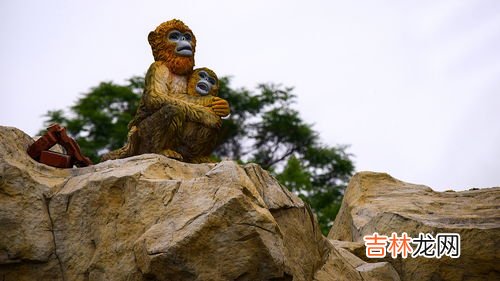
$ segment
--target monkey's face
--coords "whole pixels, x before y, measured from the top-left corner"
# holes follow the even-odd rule
[[[175,73],[181,75],[186,75],[190,73],[194,65],[194,56],[196,45],[196,39],[192,32],[182,21],[174,19],[161,24],[153,31],[148,36],[148,40],[152,48],[153,54],[155,61],[162,61],[166,62],[170,70]]]
[[[182,32],[176,29],[174,29],[167,33],[167,39],[169,42],[169,44],[173,45],[174,52],[176,55],[189,57],[194,55],[193,46],[192,36],[191,32],[187,31],[186,32]]]
[[[195,70],[192,74],[189,80],[188,87],[188,94],[193,95],[199,95],[204,96],[208,95],[217,96],[218,92],[219,82],[217,77],[215,73],[211,70],[207,68],[201,68]]]

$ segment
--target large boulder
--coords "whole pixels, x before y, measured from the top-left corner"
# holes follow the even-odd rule
[[[186,164],[159,155],[147,154],[120,160],[109,161],[85,168],[57,169],[35,162],[26,153],[26,149],[34,140],[16,128],[0,127],[0,253],[0,280],[9,280],[312,280],[317,270],[322,267],[332,246],[321,234],[314,216],[309,208],[299,199],[258,166],[253,164],[241,166],[229,160],[214,164]]]
[[[36,162],[27,155],[26,150],[33,141],[29,136],[15,128],[0,127],[0,262],[0,280],[292,280],[296,281],[373,280],[499,280],[499,266],[500,188],[468,191],[437,193],[427,187],[401,182],[385,174],[361,173],[354,176],[349,185],[339,214],[327,239],[321,235],[315,218],[308,206],[257,165],[251,164],[242,166],[230,161],[211,164],[187,164],[158,155],[147,154],[119,160],[109,161],[85,168],[57,169]],[[412,238],[421,233],[457,233],[461,235],[461,255],[459,259],[444,258],[371,259],[366,257],[363,236],[375,233],[386,235],[407,232]]]
[[[342,241],[330,240],[329,242],[332,248],[329,254],[329,256],[322,268],[317,271],[314,277],[314,281],[401,281],[398,274],[390,263],[386,262],[379,262],[369,263],[363,260],[352,253],[351,245]]]
[[[352,178],[346,191],[340,211],[328,236],[331,240],[361,242],[363,246],[351,244],[350,251],[366,261],[373,262],[389,261],[399,273],[401,280],[500,280],[500,187],[457,192],[453,191],[435,192],[429,187],[402,182],[384,173],[363,172],[357,174]],[[404,231],[411,237],[418,237],[419,233],[427,233],[435,236],[439,233],[458,233],[461,238],[461,253],[459,258],[444,256],[439,259],[422,257],[395,258],[389,257],[377,260],[366,257],[363,237],[375,233],[389,236],[394,232],[400,236]]]

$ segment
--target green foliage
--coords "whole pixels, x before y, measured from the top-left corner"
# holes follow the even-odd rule
[[[273,173],[280,182],[298,195],[311,206],[316,213],[323,233],[326,234],[339,209],[344,189],[354,169],[350,156],[345,151],[345,147],[331,147],[321,143],[317,132],[313,130],[312,125],[305,123],[301,118],[298,111],[292,108],[295,98],[293,89],[271,84],[259,85],[256,92],[231,88],[229,78],[224,77],[220,79],[219,96],[227,100],[231,106],[231,116],[224,120],[215,155],[219,159],[228,158],[241,162],[254,162]],[[84,154],[91,157],[93,161],[98,162],[98,155],[120,147],[125,143],[127,132],[127,125],[135,112],[145,82],[142,78],[134,77],[124,86],[107,83],[102,83],[80,98],[71,109],[71,117],[66,116],[62,110],[48,111],[46,125],[56,121],[66,127],[70,135],[74,137],[80,145]]]
[[[121,147],[126,140],[128,123],[132,118],[136,111],[141,92],[144,85],[143,79],[138,77],[129,78],[127,85],[122,86],[107,82],[100,83],[97,87],[91,89],[89,93],[83,94],[71,108],[71,113],[68,117],[62,110],[49,111],[46,115],[47,119],[44,123],[45,128],[52,123],[59,123],[67,129],[69,135],[73,137],[78,142],[84,155],[88,156],[95,163],[99,162],[99,158],[98,154]]]

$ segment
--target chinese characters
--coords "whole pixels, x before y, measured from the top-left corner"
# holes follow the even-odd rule
[[[412,258],[420,257],[431,258],[439,258],[446,256],[453,258],[457,258],[460,257],[460,235],[457,233],[440,233],[433,237],[433,235],[428,233],[420,233],[418,237],[414,238],[408,236],[407,232],[403,232],[400,237],[394,231],[390,236],[380,235],[376,232],[371,235],[364,236],[363,240],[365,241],[366,251],[366,256],[369,258],[383,258],[389,253],[394,260],[400,254],[402,258],[406,258],[411,254]]]

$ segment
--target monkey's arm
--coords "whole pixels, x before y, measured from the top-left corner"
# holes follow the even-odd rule
[[[191,104],[201,105],[199,106],[207,107],[211,106],[214,101],[216,97],[212,96],[194,96],[186,94],[176,94],[171,96],[173,97],[173,98],[181,100]]]
[[[229,115],[230,111],[229,105],[227,101],[221,98],[214,96],[209,95],[207,96],[196,96],[185,94],[178,94],[173,96],[176,98],[188,102],[188,103],[200,105],[204,107],[208,107],[217,115],[221,117],[225,117],[225,116]]]
[[[141,105],[151,112],[154,112],[160,109],[162,106],[170,101],[169,96],[169,90],[165,81],[169,75],[169,71],[167,67],[161,62],[154,62],[150,67],[147,72],[145,79],[145,89],[141,101]]]

